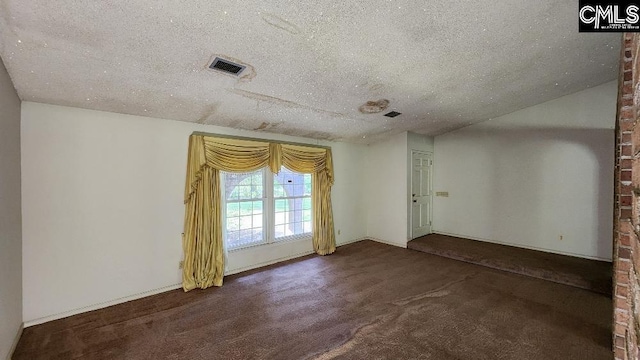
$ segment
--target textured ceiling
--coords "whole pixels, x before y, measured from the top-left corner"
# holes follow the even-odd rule
[[[23,100],[310,137],[368,143],[402,131],[436,135],[616,79],[621,34],[578,33],[577,0],[506,1],[336,1],[318,0],[313,2],[248,0],[240,2],[201,0],[157,1],[0,0],[0,54]],[[239,78],[207,69],[207,65],[216,55],[249,65]],[[393,119],[381,115],[393,109],[403,114]],[[370,113],[385,106],[388,99],[388,106],[382,113]]]

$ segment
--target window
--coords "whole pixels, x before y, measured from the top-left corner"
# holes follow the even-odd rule
[[[233,249],[309,236],[312,231],[311,198],[311,174],[301,174],[282,167],[280,172],[276,175],[265,169],[247,173],[238,173],[222,172],[223,204],[223,221],[225,228],[223,234],[227,249]]]
[[[223,172],[223,184],[225,205],[223,207],[225,230],[223,234],[225,241],[229,248],[235,248],[264,243],[266,239],[263,229],[264,220],[265,196],[265,170],[263,169],[249,173],[233,173]]]
[[[282,166],[280,173],[274,176],[273,187],[274,190],[273,195],[275,203],[274,211],[275,229],[275,239],[279,239],[311,233],[312,220],[311,215],[311,174],[302,174],[291,171]]]

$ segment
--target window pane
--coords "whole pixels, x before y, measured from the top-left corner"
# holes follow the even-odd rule
[[[248,229],[244,230],[241,230],[237,233],[239,233],[239,237],[238,244],[241,245],[250,244],[253,242],[252,235],[252,230]]]
[[[288,201],[287,199],[284,199],[280,200],[275,200],[275,211],[278,212],[283,212],[288,210]]]
[[[251,173],[231,173],[223,172],[225,179],[225,192],[227,200],[236,200],[256,198],[263,198],[263,178],[264,174],[263,170],[259,170]]]
[[[248,229],[252,228],[252,217],[250,216],[242,216],[238,219],[240,219],[240,229]]]
[[[228,216],[227,221],[227,229],[228,231],[239,230],[239,220],[237,217],[229,218]]]
[[[286,195],[284,188],[282,183],[279,182],[277,178],[274,178],[274,198],[283,197],[287,196]]]
[[[283,167],[278,175],[273,175],[273,183],[266,184],[266,179],[271,179],[271,176],[267,177],[265,171],[261,170],[249,173],[230,173],[222,172],[224,185],[223,196],[225,215],[224,223],[226,227],[225,236],[226,246],[231,249],[258,244],[266,242],[266,236],[273,231],[276,239],[285,239],[289,237],[310,234],[312,230],[311,207],[311,197],[312,187],[310,174],[300,174]],[[265,184],[272,187],[273,199],[269,200],[265,199],[266,193],[264,188]],[[276,227],[270,231],[265,231],[265,216],[274,217],[268,223]],[[271,213],[265,213],[266,200],[273,209]]]
[[[253,214],[252,202],[241,202],[240,204],[239,202],[240,211],[240,215],[249,215]]]
[[[303,201],[303,206],[302,208],[306,210],[310,210],[312,202],[310,197],[308,198],[304,198]]]
[[[293,185],[294,184],[288,183],[283,185],[285,193],[284,196],[287,197],[293,196]]]
[[[231,244],[237,244],[238,242],[238,232],[236,231],[227,231],[227,242],[229,242]]]
[[[292,234],[300,234],[304,233],[302,223],[300,222],[293,222],[289,224],[288,225],[288,229],[291,233]]]
[[[274,224],[277,225],[285,224],[287,221],[286,222],[287,214],[284,212],[277,212],[275,213]]]
[[[253,245],[264,242],[263,221],[263,215],[264,201],[263,197],[264,189],[264,170],[260,170],[250,173],[234,173],[222,172],[224,186],[223,193],[223,200],[226,208],[225,221],[226,226],[225,233],[226,246],[230,249]]]
[[[237,216],[240,214],[239,205],[238,203],[227,203],[227,207],[226,209],[227,213],[227,217],[232,217]]]
[[[274,212],[275,234],[276,239],[292,236],[306,234],[311,232],[310,214],[311,208],[311,174],[306,174],[296,173],[284,167],[282,167],[278,175],[274,176]],[[305,226],[305,221],[310,222]]]
[[[252,227],[255,228],[262,228],[262,214],[256,214],[258,215],[253,215],[252,220]]]
[[[253,214],[262,214],[263,210],[263,201],[254,201],[252,202],[253,210]]]

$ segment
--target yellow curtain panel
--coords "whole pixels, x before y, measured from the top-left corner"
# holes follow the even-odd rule
[[[221,212],[222,208],[222,197],[220,183],[220,171],[239,172],[250,172],[267,166],[274,173],[278,173],[282,164],[293,171],[312,174],[312,189],[313,242],[314,250],[321,255],[327,255],[335,252],[335,239],[331,201],[331,187],[334,181],[331,150],[324,148],[249,140],[217,137],[194,134],[190,136],[184,201],[185,205],[185,212],[183,242],[184,259],[183,276],[183,289],[187,291],[197,288],[207,288],[211,286],[221,286],[223,282],[224,263],[222,234],[223,228]]]

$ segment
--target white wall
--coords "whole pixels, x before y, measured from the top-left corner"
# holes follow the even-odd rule
[[[182,257],[181,237],[184,216],[183,197],[187,155],[188,136],[194,131],[236,135],[327,145],[332,146],[335,168],[335,183],[332,193],[335,227],[339,244],[360,239],[366,236],[366,216],[361,210],[364,175],[361,167],[351,165],[364,163],[365,146],[320,141],[150,118],[25,102],[22,106],[22,167],[24,275],[24,318],[27,325],[33,324],[178,286],[181,280],[178,264]],[[229,253],[228,268],[230,273],[313,251],[309,240]]]
[[[434,138],[427,136],[411,132],[407,132],[407,144],[409,152],[409,156],[411,155],[411,151],[413,150],[425,152],[434,152]]]
[[[384,141],[369,145],[366,157],[366,195],[365,199],[367,218],[367,236],[374,240],[406,248],[411,232],[409,219],[411,208],[411,154],[413,150],[428,152],[434,152],[434,138],[409,132],[402,132]]]
[[[375,240],[399,246],[406,247],[407,239],[407,225],[408,221],[407,206],[407,133],[405,132],[393,136],[385,141],[369,145],[366,158],[366,191],[364,199],[367,206],[360,211],[366,211],[367,217],[367,236]]]
[[[21,186],[20,163],[20,100],[1,60],[0,61],[0,228],[0,359],[4,359],[9,356],[22,325],[22,263],[21,259],[22,243],[21,218]]]
[[[449,197],[434,197],[434,227],[436,232],[591,258],[611,260],[612,245],[614,138],[617,92],[617,81],[586,90],[439,136],[435,137],[434,191],[449,191]]]

